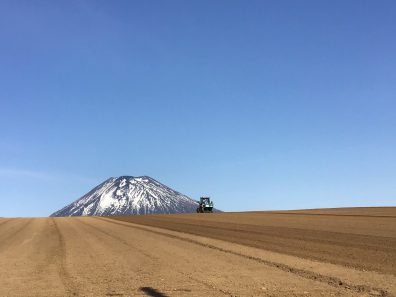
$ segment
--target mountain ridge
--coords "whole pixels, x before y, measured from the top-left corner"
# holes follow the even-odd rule
[[[182,213],[195,212],[198,205],[198,202],[179,192],[146,175],[140,176],[133,176],[123,175],[118,177],[110,177],[98,185],[81,197],[68,205],[50,215],[51,217],[62,216],[111,216],[120,215],[161,214]]]

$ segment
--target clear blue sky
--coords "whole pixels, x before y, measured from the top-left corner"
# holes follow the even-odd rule
[[[390,1],[79,1],[10,1],[0,1],[0,216],[45,216],[73,201],[110,176],[129,175],[148,175],[195,199],[204,194],[212,196],[218,208],[229,211],[353,206],[396,205],[396,1]]]

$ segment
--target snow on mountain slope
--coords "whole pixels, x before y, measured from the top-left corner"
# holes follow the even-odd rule
[[[74,202],[51,215],[52,216],[108,216],[119,215],[173,213],[178,213],[195,212],[198,205],[196,201],[176,191],[147,176],[136,177],[128,176],[122,176],[120,177],[113,177],[108,179]]]

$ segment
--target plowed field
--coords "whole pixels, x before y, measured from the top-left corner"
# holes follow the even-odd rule
[[[357,208],[353,209],[332,209],[285,212],[261,212],[167,215],[102,218],[0,218],[0,296],[396,296],[396,208]]]

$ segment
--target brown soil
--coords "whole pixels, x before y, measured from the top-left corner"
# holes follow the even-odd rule
[[[154,216],[119,218],[123,221],[106,218],[64,218],[0,219],[0,296],[396,296],[396,284],[394,255],[396,232],[396,218],[392,217],[393,208],[384,218],[360,213],[346,213],[342,216],[305,214],[253,213],[233,213]]]
[[[291,255],[352,267],[363,270],[371,270],[396,275],[396,207],[394,208],[360,208],[328,209],[274,212],[217,213],[211,214],[192,214],[118,217],[114,219],[130,222],[208,237]]]

